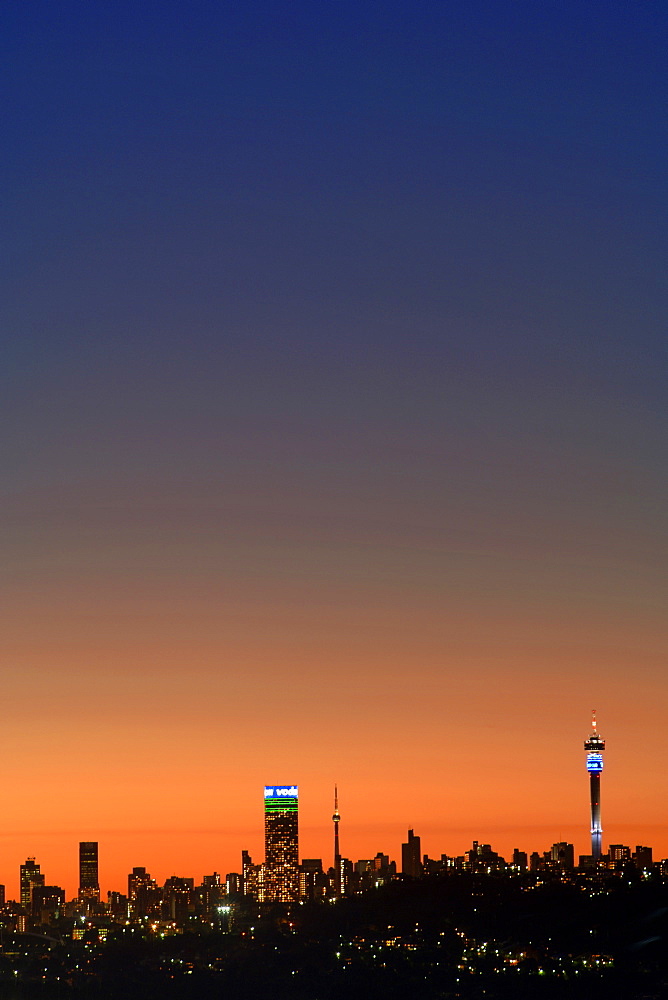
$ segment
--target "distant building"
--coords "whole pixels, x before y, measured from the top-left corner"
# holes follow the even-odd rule
[[[472,848],[466,855],[468,862],[468,867],[474,871],[484,871],[489,872],[493,870],[504,870],[506,866],[505,861],[497,852],[493,851],[489,844],[481,844],[477,841],[473,841]]]
[[[265,786],[264,792],[265,844],[265,863],[260,886],[259,897],[261,902],[297,902],[299,893],[298,848],[298,786]]]
[[[618,844],[614,845],[610,845],[609,848],[608,855],[610,864],[614,866],[620,865],[631,860],[631,848],[625,845]]]
[[[79,899],[100,902],[100,892],[98,870],[98,842],[80,842],[79,847]]]
[[[227,894],[226,884],[223,882],[219,873],[214,872],[210,875],[204,875],[200,886],[196,887],[193,893],[193,898],[197,912],[208,914],[213,914],[217,907]]]
[[[396,876],[396,862],[390,860],[388,855],[378,852],[375,856],[373,860],[375,872],[375,885],[383,884]]]
[[[241,890],[244,895],[253,897],[257,897],[259,893],[259,885],[260,873],[262,866],[254,864],[249,852],[244,850],[242,853],[242,886]]]
[[[574,868],[575,861],[574,850],[574,845],[564,842],[559,842],[552,845],[550,852],[550,860],[559,867],[565,870]]]
[[[326,894],[328,886],[328,880],[323,870],[322,859],[303,859],[299,867],[299,897],[303,900],[314,901],[323,898]]]
[[[152,881],[151,877],[145,867],[134,867],[131,874],[128,875],[128,900],[131,902],[136,899],[138,892],[143,885],[148,884]]]
[[[128,877],[128,898],[130,914],[133,918],[148,916],[161,916],[162,893],[157,884],[144,867],[135,867]]]
[[[637,845],[633,854],[632,859],[638,868],[644,869],[652,866],[653,860],[652,847]]]
[[[32,908],[32,896],[34,887],[44,885],[44,876],[40,870],[40,865],[36,863],[34,857],[29,857],[24,864],[20,866],[20,904],[30,912]]]
[[[129,916],[128,905],[128,897],[117,891],[108,891],[107,896],[109,913],[116,919],[126,920]]]
[[[528,860],[527,853],[515,848],[513,852],[512,865],[522,872],[526,871],[528,866]]]
[[[50,923],[62,916],[65,899],[65,891],[59,886],[47,886],[42,884],[33,886],[32,893],[32,913],[34,918],[42,923]]]
[[[243,890],[243,878],[241,874],[234,872],[226,873],[225,882],[225,893],[229,896],[233,896],[240,895]]]
[[[412,877],[418,877],[422,875],[421,849],[421,841],[419,836],[415,836],[413,830],[409,828],[407,842],[402,844],[402,874]]]
[[[181,921],[185,919],[190,913],[194,913],[194,879],[172,876],[166,880],[162,896],[162,914],[165,919]]]

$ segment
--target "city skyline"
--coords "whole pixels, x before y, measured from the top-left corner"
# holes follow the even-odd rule
[[[152,832],[154,858],[162,858],[162,866],[156,870],[158,884],[173,876],[197,879],[217,870],[223,879],[230,872],[245,876],[242,856],[264,868],[261,881],[256,873],[253,877],[254,890],[262,900],[287,902],[295,898],[297,890],[297,865],[306,857],[317,856],[312,844],[323,841],[325,824],[318,830],[317,841],[312,828],[305,847],[298,843],[298,786],[264,786],[263,850],[257,850],[258,830],[254,831],[237,850],[235,859],[229,845],[225,851],[219,850],[216,861],[209,871],[193,872],[192,857],[177,852],[170,864]],[[434,847],[436,839],[429,821],[421,825],[416,836],[412,828],[408,828],[408,841],[393,846],[368,839],[381,834],[366,834],[366,839],[358,840],[353,816],[351,844],[374,845],[373,850],[345,852],[345,828],[342,848],[339,833],[338,784],[334,784],[334,848],[318,855],[325,871],[336,868],[335,850],[340,847],[341,857],[349,861],[385,852],[398,863],[400,870],[418,875],[422,855],[438,858],[443,854],[456,857],[470,849],[470,843],[489,843],[503,858],[512,859],[513,851],[542,852],[546,847],[538,841],[525,842],[531,827],[523,827],[524,842],[518,843],[517,831],[490,826],[480,830],[471,826],[459,828],[460,835],[466,829],[473,832],[466,847],[450,833],[448,838],[449,850]],[[596,712],[592,712],[592,734],[585,742],[587,773],[590,780],[589,811],[590,816],[589,835],[585,838],[585,822],[575,827],[561,824],[549,835],[549,828],[544,828],[544,842],[551,838],[555,847],[562,843],[573,844],[575,857],[591,854],[594,859],[607,852],[607,845],[626,843],[632,848],[647,843],[654,849],[657,862],[667,855],[662,840],[657,843],[647,834],[651,828],[641,822],[635,825],[613,824],[611,836],[602,837],[600,798],[601,755],[606,746],[598,731]],[[79,845],[77,890],[73,890],[68,879],[63,882],[68,898],[82,895],[101,899],[98,860],[98,841],[80,841]],[[30,875],[33,864],[38,884],[44,884],[45,873],[34,854],[20,865],[20,890],[17,899],[26,897]],[[109,876],[107,890],[119,890],[126,876],[119,878],[120,869],[116,860],[115,876]],[[143,871],[157,869],[154,860],[144,858]],[[190,833],[189,850],[197,852],[196,839]],[[421,850],[422,830],[428,830],[427,845]],[[171,841],[170,834],[162,835],[166,845]],[[396,819],[395,840],[401,820]],[[572,837],[564,839],[561,835],[569,832]],[[229,842],[229,834],[219,839]],[[499,836],[488,836],[490,829]],[[536,827],[532,834],[540,836]]]
[[[427,854],[460,854],[476,838],[504,854],[566,841],[587,853],[591,795],[581,746],[592,704],[606,738],[602,807],[605,843],[649,844],[668,857],[665,779],[668,769],[667,531],[666,130],[668,22],[657,5],[509,4],[347,0],[223,5],[208,1],[83,4],[0,4],[4,68],[3,265],[0,269],[0,665],[2,677],[0,880],[12,885],[28,856],[72,895],[78,888],[77,843],[98,842],[102,892],[142,864],[157,878],[238,870],[240,849],[261,859],[265,845],[257,790],[282,775],[300,785],[299,853],[323,860],[333,852],[332,789],[338,786],[342,857],[398,856],[410,828]]]

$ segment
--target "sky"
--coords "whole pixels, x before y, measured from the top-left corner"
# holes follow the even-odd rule
[[[263,785],[282,782],[300,786],[300,855],[332,861],[333,785],[339,784],[342,853],[356,860],[382,851],[396,858],[410,826],[431,856],[463,854],[474,837],[502,852],[546,850],[558,839],[588,853],[588,789],[583,747],[594,706],[607,747],[602,796],[604,843],[648,844],[667,857],[666,483],[666,133],[668,13],[658,2],[358,0],[233,3],[6,1],[0,10],[2,134],[0,221],[0,653],[2,664],[0,879],[15,897],[20,863],[35,855],[49,881],[76,893],[78,841],[99,840],[101,889],[123,889],[132,866],[143,865],[158,879],[239,870],[241,849],[263,860]]]

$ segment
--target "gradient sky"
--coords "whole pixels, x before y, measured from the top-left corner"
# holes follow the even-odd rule
[[[666,607],[666,137],[668,13],[659,2],[346,2],[13,2],[1,7],[2,103],[0,323],[2,548],[0,567],[2,684],[0,878],[15,897],[20,862],[34,854],[50,881],[76,892],[78,840],[99,839],[102,889],[121,888],[132,865],[144,865],[158,878],[238,870],[242,847],[262,861],[262,785],[276,781],[301,785],[301,856],[331,858],[332,789],[339,783],[342,851],[354,859],[385,851],[397,858],[409,825],[432,856],[463,853],[474,836],[501,851],[544,849],[560,838],[588,850],[588,792],[583,747],[594,705],[608,746],[602,792],[604,842],[648,843],[667,856]]]

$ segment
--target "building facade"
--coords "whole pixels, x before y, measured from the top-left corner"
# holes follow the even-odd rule
[[[32,908],[32,897],[34,886],[44,886],[44,876],[40,870],[40,865],[36,863],[34,857],[29,857],[24,864],[20,866],[20,904],[30,912]]]
[[[80,842],[79,847],[79,899],[84,900],[99,902],[100,898],[100,893],[98,867],[98,842]]]
[[[299,894],[298,839],[298,789],[296,785],[286,786],[265,786],[264,793],[265,845],[265,863],[263,867],[259,896],[261,902],[296,902]]]

